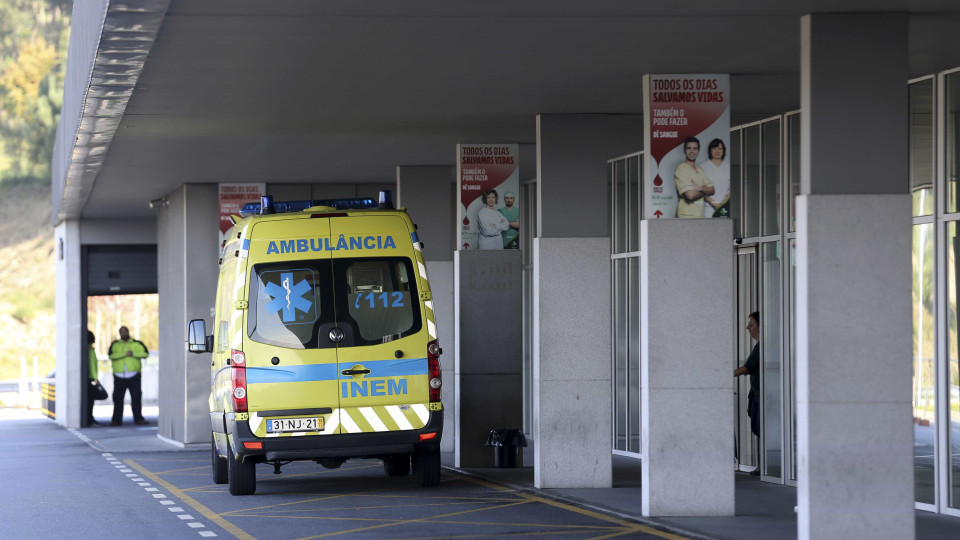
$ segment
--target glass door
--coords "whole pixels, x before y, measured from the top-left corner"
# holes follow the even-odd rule
[[[755,343],[746,329],[747,317],[757,309],[758,301],[757,252],[756,246],[745,246],[738,249],[736,260],[737,265],[735,330],[736,340],[736,355],[734,369],[744,364]],[[759,440],[752,434],[751,421],[747,413],[748,407],[748,395],[750,388],[749,376],[737,377],[734,390],[735,410],[735,425],[734,429],[737,464],[739,470],[750,471],[758,466]]]
[[[608,161],[608,181],[610,188],[611,244],[611,305],[613,316],[612,341],[613,453],[636,458],[641,457],[640,364],[640,265],[639,220],[642,213],[641,172],[642,154],[636,153]]]

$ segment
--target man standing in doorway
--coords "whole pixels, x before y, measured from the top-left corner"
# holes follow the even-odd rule
[[[684,142],[684,150],[685,160],[676,167],[674,179],[679,198],[677,207],[676,218],[704,218],[704,197],[714,195],[715,189],[703,169],[697,166],[696,162],[700,149],[700,141],[695,137],[687,137]]]
[[[129,389],[133,416],[136,425],[147,425],[148,423],[142,416],[141,370],[142,366],[141,360],[149,356],[146,346],[142,342],[130,338],[128,327],[122,326],[119,330],[120,339],[113,342],[109,350],[109,358],[111,359],[114,377],[114,389],[113,394],[114,408],[111,426],[118,426],[122,423],[125,392]]]
[[[759,311],[755,311],[748,316],[747,329],[755,344],[744,365],[734,370],[734,377],[749,374],[750,378],[750,390],[748,396],[748,409],[747,413],[751,421],[751,431],[759,440],[760,434],[760,373],[759,369],[760,361],[759,339],[760,317]],[[758,467],[749,474],[755,476],[760,476],[759,456],[758,452]]]

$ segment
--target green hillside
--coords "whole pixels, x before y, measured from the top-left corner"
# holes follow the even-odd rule
[[[53,230],[51,224],[51,198],[49,186],[29,184],[12,186],[0,184],[0,380],[19,377],[20,371],[20,358],[25,355],[32,371],[32,357],[37,356],[41,376],[54,368],[55,334],[54,293],[55,283],[55,259]]]
[[[55,340],[54,294],[55,277],[50,182],[52,149],[62,103],[72,0],[0,0],[0,381],[20,376],[20,357],[26,357],[32,374],[32,357],[37,356],[41,376],[53,369]]]

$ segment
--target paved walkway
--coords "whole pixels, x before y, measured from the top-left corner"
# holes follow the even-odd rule
[[[157,438],[155,407],[143,410],[151,426],[94,427],[68,431],[35,413],[0,408],[0,476],[5,482],[0,494],[0,524],[16,538],[50,537],[71,534],[78,537],[127,538],[136,530],[137,536],[169,538],[211,536],[306,538],[334,534],[362,537],[480,537],[514,534],[583,537],[796,539],[796,488],[763,482],[744,473],[736,476],[737,516],[722,518],[642,518],[640,510],[640,461],[613,455],[614,487],[609,489],[535,489],[532,467],[508,469],[455,469],[452,455],[444,455],[445,470],[441,486],[435,490],[416,490],[406,478],[387,478],[376,460],[352,460],[339,469],[330,471],[308,461],[285,465],[282,475],[274,477],[268,465],[258,465],[258,491],[253,497],[232,497],[210,481],[209,449],[181,449]],[[917,511],[917,539],[960,539],[960,519]]]
[[[788,540],[797,538],[796,488],[762,481],[745,473],[736,473],[736,516],[730,517],[644,518],[641,511],[641,462],[637,459],[614,455],[613,460],[614,487],[609,489],[536,489],[533,484],[534,472],[532,467],[509,469],[463,469],[464,473],[474,475],[502,485],[548,497],[553,497],[564,502],[694,538],[757,540]],[[916,511],[916,540],[960,540],[960,518]]]
[[[490,482],[446,469],[437,488],[417,488],[411,477],[386,477],[380,460],[351,460],[338,469],[329,470],[310,461],[285,464],[280,475],[273,476],[270,465],[257,465],[257,492],[254,496],[232,497],[225,486],[212,483],[209,448],[185,450],[158,440],[155,418],[145,411],[153,426],[94,427],[68,431],[48,419],[28,415],[15,419],[0,414],[0,538],[216,538],[317,538],[336,535],[352,538],[470,538],[514,535],[577,538],[608,538],[675,539],[684,538],[636,522]]]

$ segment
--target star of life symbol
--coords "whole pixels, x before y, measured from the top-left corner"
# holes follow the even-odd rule
[[[312,288],[304,279],[291,287],[293,276],[292,272],[285,272],[280,274],[282,286],[272,283],[268,283],[263,290],[273,298],[266,306],[267,312],[271,313],[282,311],[282,322],[294,322],[296,318],[296,311],[307,312],[313,303],[302,296]]]

